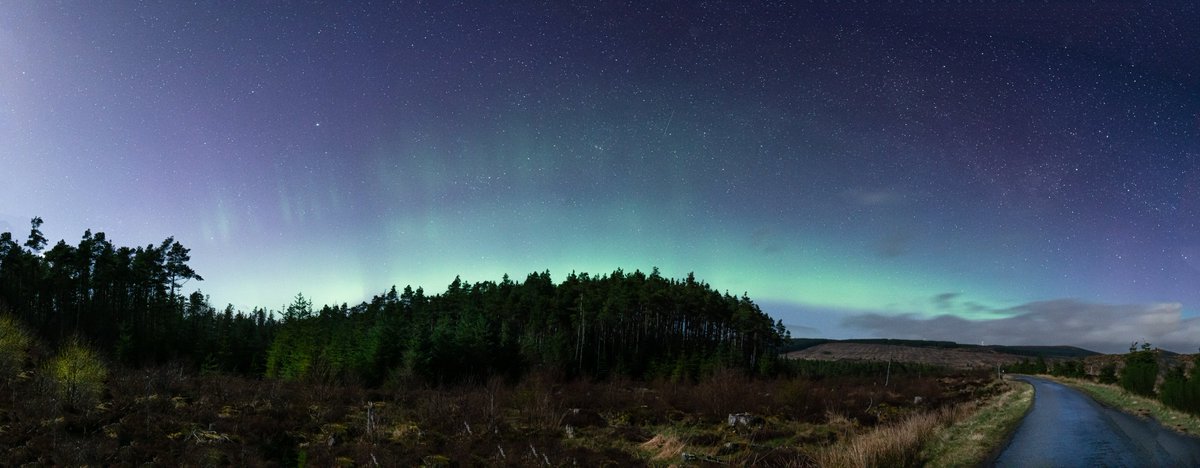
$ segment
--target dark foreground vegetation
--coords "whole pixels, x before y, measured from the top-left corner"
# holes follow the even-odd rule
[[[420,288],[393,289],[365,303],[316,308],[300,294],[282,311],[215,309],[200,291],[184,296],[183,285],[202,278],[187,265],[190,251],[173,239],[137,248],[114,246],[103,233],[86,232],[77,246],[61,241],[48,249],[36,218],[24,243],[0,232],[0,445],[7,463],[55,465],[159,463],[169,465],[561,465],[604,466],[686,461],[805,466],[815,450],[862,430],[935,409],[984,398],[1000,390],[990,375],[895,363],[790,362],[779,358],[787,333],[747,297],[720,293],[690,275],[681,281],[652,273],[572,274],[556,285],[547,272],[529,274],[525,280],[469,283],[456,277],[443,293],[430,295]]]
[[[637,381],[619,377],[598,381],[534,373],[512,382],[498,376],[481,384],[366,386],[197,373],[171,365],[135,369],[114,365],[96,387],[68,395],[72,375],[86,382],[96,376],[59,373],[46,362],[35,362],[4,381],[0,406],[0,445],[6,453],[6,463],[56,465],[161,463],[166,465],[309,466],[563,466],[631,466],[692,460],[764,466],[806,466],[824,447],[881,425],[900,421],[911,415],[986,397],[1000,390],[989,374],[958,374],[894,365],[890,372],[875,365],[797,363],[795,377],[749,378],[741,371],[720,370],[698,381]]]

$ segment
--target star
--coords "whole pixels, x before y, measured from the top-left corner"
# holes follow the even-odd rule
[[[670,278],[693,272],[717,288],[745,292],[791,326],[824,320],[838,330],[828,311],[929,314],[927,298],[950,292],[989,311],[1066,298],[1105,304],[1178,303],[1188,319],[1200,311],[1196,190],[1200,61],[1190,60],[1195,11],[1150,16],[1119,1],[1098,17],[1084,4],[913,9],[913,15],[859,8],[813,10],[809,2],[753,3],[737,8],[578,9],[551,3],[499,7],[482,2],[447,10],[425,2],[402,10],[373,5],[239,3],[235,9],[171,1],[154,24],[127,21],[147,16],[139,7],[19,2],[0,15],[8,68],[0,66],[0,162],[0,201],[0,230],[19,235],[33,215],[45,218],[47,238],[73,240],[86,229],[106,232],[120,245],[173,236],[188,247],[212,301],[248,308],[289,303],[298,291],[334,303],[361,301],[398,283],[438,290],[458,273],[484,280],[550,270],[553,275],[660,269]],[[1119,29],[1103,22],[1123,16],[1140,18]],[[960,318],[987,319],[981,312],[955,311]]]

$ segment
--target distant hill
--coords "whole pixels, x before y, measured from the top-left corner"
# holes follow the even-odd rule
[[[879,339],[859,339],[841,340],[801,338],[792,340],[784,347],[786,357],[793,359],[877,361],[911,362],[957,368],[977,368],[1016,363],[1022,360],[1039,357],[1050,360],[1078,359],[1101,354],[1096,352],[1072,346],[1027,346],[973,345],[942,341]]]
[[[877,338],[879,339],[855,339],[839,340],[820,338],[792,338],[784,347],[785,352],[799,351],[805,349],[815,346],[828,343],[849,343],[872,344],[881,344],[927,348],[955,348],[967,346],[953,342],[947,341],[913,340],[891,339]]]
[[[948,341],[918,340],[911,340],[878,338],[838,340],[819,338],[792,338],[783,348],[785,353],[802,350],[826,343],[843,343],[876,344],[902,346],[922,348],[990,350],[1001,353],[1027,357],[1033,357],[1074,359],[1103,354],[1094,351],[1072,346],[1017,346],[964,344]]]
[[[1022,356],[1032,357],[1055,358],[1075,359],[1101,355],[1101,353],[1082,348],[1071,346],[1002,346],[998,345],[992,346],[981,346],[1002,352]]]

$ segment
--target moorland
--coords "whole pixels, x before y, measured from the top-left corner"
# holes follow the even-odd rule
[[[85,232],[76,245],[61,241],[48,248],[36,217],[24,242],[0,232],[0,444],[12,464],[130,465],[148,462],[174,465],[349,466],[567,465],[606,466],[689,464],[740,464],[790,466],[861,464],[916,465],[928,462],[935,436],[1020,391],[997,375],[995,365],[1086,374],[1086,350],[1059,348],[980,348],[941,342],[839,342],[790,338],[783,324],[764,313],[749,297],[726,294],[691,275],[678,279],[651,272],[571,273],[556,283],[547,271],[527,274],[526,279],[470,282],[456,276],[442,292],[428,293],[421,287],[392,288],[362,303],[316,306],[301,294],[281,310],[216,308],[202,292],[183,293],[185,285],[203,278],[189,266],[190,251],[172,238],[142,247],[117,247],[102,233]]]

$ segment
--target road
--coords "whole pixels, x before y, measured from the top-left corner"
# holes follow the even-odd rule
[[[1151,420],[1133,416],[1102,406],[1090,397],[1066,386],[1040,378],[1021,376],[1016,379],[1027,381],[1035,387],[1034,405],[1018,427],[1011,440],[994,462],[995,467],[1097,467],[1200,466],[1200,439],[1184,436],[1168,429]]]

